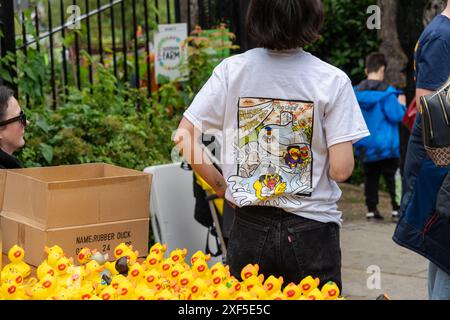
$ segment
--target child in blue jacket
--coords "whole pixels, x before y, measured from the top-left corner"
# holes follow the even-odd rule
[[[384,54],[375,52],[369,55],[366,61],[366,69],[367,79],[355,87],[356,96],[371,135],[356,144],[356,156],[364,163],[366,205],[368,209],[367,219],[384,219],[377,209],[380,175],[384,176],[391,197],[392,207],[392,217],[396,219],[400,207],[396,199],[396,188],[395,175],[399,166],[400,149],[399,124],[402,120],[406,111],[406,105],[405,96],[399,91],[384,82],[384,78],[387,62]]]

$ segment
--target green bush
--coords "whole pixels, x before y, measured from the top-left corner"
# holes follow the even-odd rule
[[[179,123],[181,116],[177,114],[169,116],[165,107],[158,102],[158,92],[149,100],[146,92],[124,86],[120,86],[111,71],[99,65],[97,71],[97,75],[93,86],[79,90],[71,87],[64,106],[53,110],[45,106],[34,107],[29,111],[31,124],[26,131],[26,146],[18,155],[26,167],[97,162],[104,162],[141,170],[146,166],[170,162],[170,158],[172,147],[171,135]]]
[[[308,49],[312,53],[324,60],[344,70],[350,77],[355,84],[360,81],[365,77],[364,72],[365,57],[370,53],[378,50],[380,44],[377,35],[377,30],[369,30],[366,24],[369,17],[366,10],[369,6],[377,4],[377,0],[362,0],[358,1],[348,0],[324,0],[326,20],[322,30],[321,39]]]
[[[377,35],[377,30],[369,30],[366,25],[369,14],[367,14],[367,7],[377,4],[377,0],[362,0],[358,1],[346,0],[324,0],[326,20],[321,35],[321,39],[313,45],[307,48],[312,53],[331,64],[341,69],[347,73],[355,85],[364,79],[365,58],[370,52],[378,51],[380,45]],[[349,182],[359,186],[364,182],[364,176],[362,163],[357,160],[354,172]]]
[[[19,53],[15,56],[9,55],[0,61],[5,70],[12,62],[17,61],[12,67],[20,77],[9,79],[19,87],[19,101],[26,111],[31,123],[26,132],[26,146],[17,154],[26,167],[34,167],[99,162],[103,162],[140,170],[148,166],[172,162],[171,156],[173,148],[172,134],[176,129],[186,108],[209,77],[213,69],[225,56],[216,57],[214,53],[236,48],[232,43],[233,36],[222,26],[215,32],[205,35],[199,30],[188,39],[190,78],[188,82],[168,81],[149,97],[147,91],[134,88],[116,78],[111,67],[106,67],[91,57],[87,57],[95,70],[95,78],[93,84],[80,90],[70,85],[66,87],[68,94],[62,97],[62,106],[53,110],[49,101],[51,94],[48,84],[48,78],[43,70],[48,66],[46,53],[31,49],[33,59],[27,58]],[[225,40],[219,42],[211,40],[218,37]]]

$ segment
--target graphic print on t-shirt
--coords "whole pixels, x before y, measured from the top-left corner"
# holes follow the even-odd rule
[[[314,106],[313,102],[291,101],[276,99],[254,98],[240,98],[239,102],[238,121],[239,132],[238,139],[235,149],[238,165],[238,174],[228,178],[233,196],[240,206],[259,204],[267,206],[278,206],[282,203],[289,203],[300,204],[300,196],[311,196],[312,188],[313,155],[311,149],[313,130]]]

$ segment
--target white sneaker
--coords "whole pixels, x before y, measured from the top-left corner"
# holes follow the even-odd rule
[[[395,219],[399,218],[399,212],[397,211],[392,211],[391,215],[393,219]]]
[[[369,220],[373,219],[378,220],[384,220],[384,219],[378,211],[373,211],[375,212],[369,212],[366,214],[366,218]]]
[[[375,218],[373,217],[375,216],[374,212],[369,212],[366,214],[366,218],[369,219]]]

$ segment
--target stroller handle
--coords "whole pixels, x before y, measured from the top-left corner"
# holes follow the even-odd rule
[[[208,201],[212,201],[213,200],[219,199],[219,195],[218,197],[215,193],[214,195],[209,195],[205,197],[207,198],[204,198]]]

